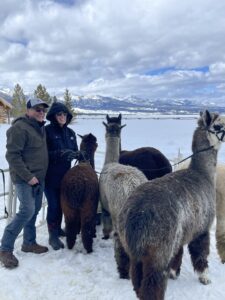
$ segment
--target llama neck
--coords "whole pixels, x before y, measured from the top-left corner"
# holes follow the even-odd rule
[[[91,156],[90,159],[90,163],[93,169],[95,170],[95,167],[94,156]]]
[[[90,163],[90,164],[95,171],[94,153],[92,150],[85,149],[85,151],[89,159]]]
[[[118,137],[106,137],[106,152],[104,165],[110,163],[117,162],[119,161],[120,143],[120,138]]]
[[[207,132],[199,129],[196,129],[195,133],[194,134],[192,146],[193,153],[196,153],[191,159],[190,168],[194,169],[202,173],[206,176],[214,183],[215,174],[216,170],[217,158],[218,150],[214,148],[198,153],[195,152],[198,152],[200,150],[209,148],[211,146],[207,134]]]

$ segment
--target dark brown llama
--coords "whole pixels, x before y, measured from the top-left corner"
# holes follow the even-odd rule
[[[118,217],[118,233],[124,249],[129,255],[131,264],[130,271],[134,289],[138,297],[143,300],[164,300],[168,277],[172,268],[174,274],[178,276],[182,258],[183,246],[187,243],[194,269],[198,274],[200,282],[204,284],[210,283],[207,273],[208,265],[207,257],[209,253],[209,229],[214,219],[216,199],[215,186],[215,178],[217,155],[221,142],[225,142],[225,118],[217,114],[206,112],[200,114],[197,127],[193,135],[192,148],[193,154],[190,165],[187,169],[168,174],[160,178],[152,180],[140,185],[125,202]]]
[[[94,154],[97,148],[97,141],[95,136],[91,134],[80,136],[82,140],[80,146],[81,153],[86,157],[79,160],[79,164],[70,169],[65,175],[61,184],[61,204],[63,213],[65,218],[66,230],[66,235],[67,245],[69,249],[72,249],[75,243],[77,234],[81,233],[83,245],[87,252],[88,253],[92,252],[93,238],[95,236],[96,216],[99,195],[98,178],[95,171],[94,158]]]
[[[168,173],[172,172],[172,167],[169,161],[160,151],[155,148],[151,147],[142,147],[131,151],[125,150],[121,150],[121,144],[120,147],[120,152],[119,163],[125,165],[129,165],[137,168],[143,172],[149,181],[155,178],[161,177]],[[115,124],[121,125],[122,116],[120,113],[118,117],[109,117],[109,115],[106,116],[107,122],[108,124],[113,123],[117,123]]]

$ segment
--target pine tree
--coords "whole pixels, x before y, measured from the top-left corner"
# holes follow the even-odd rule
[[[12,116],[15,117],[16,117],[25,113],[26,111],[26,99],[23,90],[19,84],[16,84],[14,88],[14,90],[12,98],[12,107],[13,105],[12,112]]]
[[[66,107],[72,112],[73,116],[75,116],[75,112],[73,108],[72,102],[72,98],[70,93],[68,89],[66,89],[64,95],[64,99]]]
[[[34,92],[35,97],[36,97],[44,101],[49,105],[51,105],[52,100],[51,97],[47,91],[44,85],[43,87],[41,84],[39,84]]]
[[[58,102],[58,100],[56,96],[53,96],[52,99],[52,103]]]

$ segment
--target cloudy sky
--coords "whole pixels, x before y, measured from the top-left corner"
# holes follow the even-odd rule
[[[224,99],[225,93],[225,0],[87,0],[0,0],[0,88],[13,88],[18,82],[26,92],[32,92],[39,83],[43,84],[52,95],[64,91],[66,87],[74,94],[94,94],[122,96],[134,95],[154,99],[184,98],[217,100]]]

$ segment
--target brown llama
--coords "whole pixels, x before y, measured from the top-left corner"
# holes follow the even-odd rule
[[[221,143],[225,141],[225,118],[217,114],[206,112],[200,114],[197,127],[193,136],[192,147],[193,155],[188,169],[171,173],[140,185],[128,198],[122,208],[118,217],[118,233],[123,247],[130,257],[130,272],[134,289],[138,297],[143,300],[164,300],[168,278],[171,268],[176,271],[178,276],[182,257],[183,246],[187,243],[194,269],[198,274],[200,282],[204,284],[210,283],[207,273],[208,265],[207,259],[209,252],[209,230],[214,219],[216,204],[215,179],[217,156]]]
[[[79,160],[79,164],[71,168],[65,175],[61,184],[61,204],[63,213],[65,218],[66,232],[66,239],[68,248],[72,249],[75,243],[77,234],[81,233],[83,245],[87,252],[88,253],[92,252],[93,238],[95,236],[96,216],[99,196],[98,179],[95,171],[94,158],[94,154],[98,146],[96,137],[90,133],[83,136],[79,135],[82,140],[80,146],[81,153],[86,157]]]
[[[144,173],[148,180],[151,180],[155,178],[161,177],[168,173],[172,172],[172,167],[169,161],[160,151],[155,148],[151,147],[142,147],[131,151],[125,150],[121,150],[121,144],[120,147],[120,152],[119,163],[125,165],[129,165],[137,168]],[[107,114],[106,119],[108,124],[113,123],[121,125],[122,116],[120,113],[118,117],[110,117]]]

